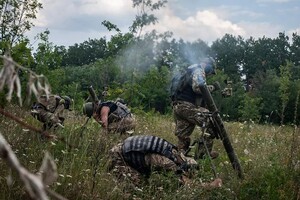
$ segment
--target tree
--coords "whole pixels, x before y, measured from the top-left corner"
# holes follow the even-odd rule
[[[291,56],[290,60],[295,64],[293,65],[300,67],[300,35],[296,33],[293,33],[292,36],[292,43],[290,48],[291,50]]]
[[[289,88],[291,84],[291,70],[292,64],[293,63],[289,62],[285,65],[281,65],[280,68],[280,87],[279,87],[281,102],[281,124],[283,124],[284,120],[284,114],[287,104],[289,100]]]
[[[7,48],[11,48],[14,44],[24,39],[24,33],[29,30],[34,26],[31,20],[36,18],[36,14],[38,10],[42,8],[42,4],[37,1],[39,0],[0,0],[0,22],[1,26],[0,35],[0,48],[2,51],[2,55]]]
[[[265,72],[261,71],[257,71],[257,72],[254,76],[253,80],[254,80],[253,88],[252,92],[254,96],[262,99],[262,106],[260,114],[261,112],[262,117],[266,116],[270,117],[269,121],[279,123],[278,118],[280,103],[280,96],[279,98],[280,92],[279,94],[280,79],[278,75],[276,73],[275,69],[271,69],[273,70],[268,70]]]
[[[40,73],[47,74],[49,69],[50,70],[51,70],[59,68],[61,65],[62,60],[62,56],[57,46],[56,46],[51,42],[49,42],[49,39],[50,31],[47,30],[42,33],[38,34],[37,38],[41,40],[41,41],[38,45],[36,52],[34,53],[34,57],[36,62],[36,66],[35,70]]]
[[[132,33],[137,34],[138,38],[140,36],[142,31],[144,27],[148,25],[157,23],[157,17],[156,17],[152,14],[149,13],[155,10],[159,10],[162,7],[167,3],[167,0],[159,0],[156,2],[152,2],[152,0],[132,0],[133,2],[133,7],[136,8],[137,8],[137,14],[133,23],[129,28]]]
[[[87,65],[96,61],[96,60],[105,58],[106,56],[107,51],[106,40],[105,38],[101,38],[99,39],[88,39],[88,40],[83,42],[83,43],[72,45],[74,46],[69,46],[68,50],[63,54],[62,61],[62,66],[80,66]]]
[[[241,119],[244,120],[251,120],[255,121],[259,120],[260,116],[261,98],[257,98],[250,95],[250,93],[245,93],[244,96],[242,103],[239,107],[239,111],[241,115]]]
[[[241,77],[241,67],[243,63],[244,49],[244,43],[243,38],[239,36],[237,37],[227,34],[221,39],[218,39],[214,42],[213,43],[211,47],[213,52],[217,55],[218,67],[224,71],[230,78],[232,81],[236,82],[240,81]]]

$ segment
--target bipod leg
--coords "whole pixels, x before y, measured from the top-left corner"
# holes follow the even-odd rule
[[[202,142],[205,148],[206,152],[206,153],[208,156],[211,166],[212,170],[214,174],[214,177],[217,178],[218,178],[218,177],[217,173],[216,168],[210,155],[209,149],[208,148],[206,144],[206,142],[202,136]]]

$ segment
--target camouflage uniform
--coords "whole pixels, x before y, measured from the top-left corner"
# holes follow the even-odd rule
[[[148,177],[152,170],[161,170],[172,171],[177,174],[184,171],[188,171],[188,166],[197,165],[197,162],[193,159],[185,157],[183,154],[177,151],[175,146],[163,139],[155,136],[144,135],[142,136],[133,136],[128,138],[122,143],[120,143],[113,147],[109,152],[111,164],[110,171],[120,179],[126,178],[132,181],[136,184],[140,182],[143,177]]]
[[[206,106],[202,96],[200,88],[202,85],[206,85],[206,74],[215,74],[214,69],[208,69],[207,66],[211,67],[210,65],[206,65],[194,64],[196,65],[191,65],[181,77],[185,77],[178,80],[178,76],[173,78],[171,88],[171,92],[174,91],[171,96],[172,100],[173,115],[176,123],[175,134],[178,139],[178,148],[184,152],[188,150],[191,141],[190,137],[195,128],[196,125],[201,127],[203,123],[204,117],[198,114],[209,111],[204,107]],[[213,133],[210,127],[208,131],[212,136],[205,136],[204,140],[210,152],[212,151],[213,143]],[[200,155],[204,155],[206,151],[204,147],[200,148]]]
[[[175,134],[178,138],[178,148],[183,150],[185,152],[189,147],[191,141],[190,137],[194,130],[196,125],[200,126],[201,127],[203,123],[204,120],[202,116],[197,113],[205,112],[209,111],[205,108],[201,107],[197,107],[193,104],[188,102],[182,101],[177,101],[173,103],[173,113],[176,125]],[[207,132],[211,134],[209,135],[204,135],[205,142],[210,153],[212,151],[213,145],[213,133],[211,129],[209,128]],[[206,150],[205,150],[204,146],[202,146],[199,152],[201,156],[205,154]]]
[[[37,119],[43,123],[43,128],[46,129],[50,128],[54,125],[55,126],[58,124],[63,124],[65,118],[64,118],[63,114],[65,107],[64,103],[66,101],[59,96],[55,95],[49,95],[48,98],[44,95],[39,98],[38,99],[38,103],[35,103],[32,107],[31,114]]]
[[[96,111],[95,119],[100,122],[101,120],[101,110],[103,106],[106,106],[110,108],[110,110],[108,114],[108,123],[107,130],[108,132],[117,133],[125,133],[128,131],[134,130],[136,125],[135,117],[134,116],[126,105],[119,102],[108,101],[106,102],[101,102]]]

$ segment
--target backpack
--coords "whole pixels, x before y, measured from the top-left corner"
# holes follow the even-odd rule
[[[189,68],[184,71],[180,73],[178,73],[172,78],[171,83],[170,92],[170,96],[172,101],[175,101],[177,96],[178,92],[180,92],[189,84],[190,76],[192,72],[193,71]]]
[[[117,109],[112,113],[116,115],[120,118],[123,118],[129,116],[130,116],[131,113],[128,107],[124,104],[118,101],[114,103],[117,105]]]

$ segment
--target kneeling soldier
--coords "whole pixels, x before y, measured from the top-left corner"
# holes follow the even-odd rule
[[[124,174],[130,174],[129,179],[133,181],[135,184],[140,182],[142,176],[149,177],[153,170],[162,170],[171,171],[175,174],[180,176],[180,180],[183,184],[187,179],[184,174],[193,168],[197,168],[197,163],[194,159],[185,156],[177,150],[176,146],[163,139],[156,136],[146,135],[138,135],[136,136],[132,136],[126,139],[122,142],[113,147],[109,152],[110,158],[110,171],[114,174],[119,178],[124,177]],[[221,183],[221,179],[216,179],[215,181],[218,182],[218,187]]]

